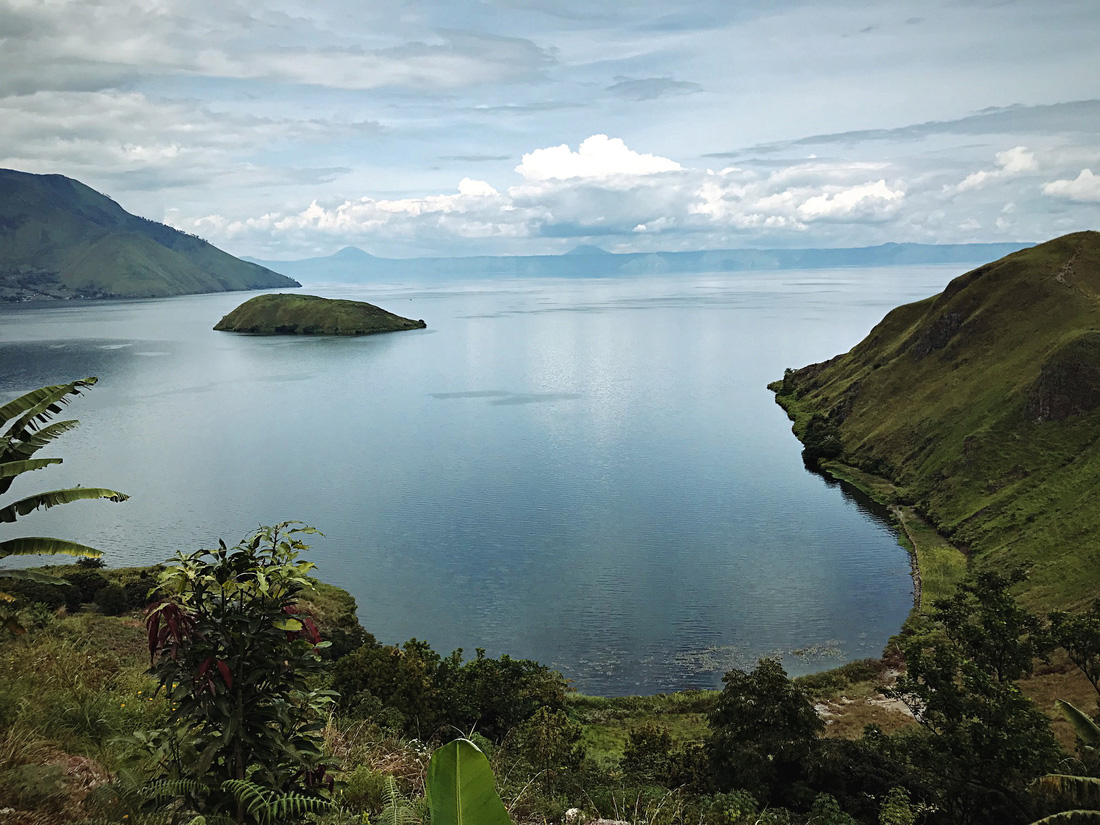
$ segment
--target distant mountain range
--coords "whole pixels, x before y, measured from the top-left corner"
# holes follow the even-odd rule
[[[43,298],[161,297],[184,294],[301,286],[296,281],[257,264],[240,260],[201,239],[156,222],[129,214],[110,198],[73,179],[58,175],[37,175],[0,168],[0,301],[22,301]]]
[[[921,264],[974,263],[991,260],[1033,245],[1026,243],[965,244],[945,245],[890,243],[871,247],[827,249],[737,249],[679,252],[611,253],[594,246],[579,246],[562,255],[454,257],[399,259],[375,257],[355,247],[347,247],[330,256],[288,261],[248,260],[308,283],[354,283],[384,280],[519,277],[602,277],[668,273],[806,269]]]

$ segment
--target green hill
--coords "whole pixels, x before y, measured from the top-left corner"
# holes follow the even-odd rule
[[[360,335],[425,328],[425,321],[407,319],[365,302],[292,294],[268,294],[254,297],[236,308],[215,325],[215,330],[270,334],[337,335]]]
[[[851,352],[789,373],[772,388],[795,421],[794,430],[812,452],[893,482],[897,501],[908,503],[968,555],[971,570],[1029,566],[1032,575],[1022,595],[1034,606],[1076,609],[1100,594],[1100,232],[1079,232],[1021,251],[955,278],[940,295],[894,309]]]
[[[196,237],[126,212],[114,201],[79,182],[60,175],[37,175],[0,169],[0,300],[18,301],[36,298],[107,297],[161,297],[183,294],[300,286],[296,281],[253,263],[242,261]]]

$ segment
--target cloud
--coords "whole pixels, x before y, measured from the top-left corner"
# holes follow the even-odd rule
[[[567,146],[540,148],[526,154],[515,170],[522,180],[502,191],[483,180],[465,177],[452,193],[395,199],[365,197],[327,203],[314,200],[303,210],[234,219],[214,214],[191,220],[181,216],[173,218],[179,227],[215,239],[263,246],[277,238],[283,245],[316,246],[318,238],[330,238],[341,244],[403,241],[410,244],[514,239],[598,237],[618,239],[698,237],[704,245],[729,245],[731,233],[753,237],[796,238],[815,225],[865,225],[892,219],[906,202],[905,187],[882,176],[888,170],[883,163],[814,161],[767,172],[730,168],[719,171],[686,168],[671,159],[634,152],[621,140],[598,134],[582,142],[575,152]]]
[[[638,101],[654,100],[663,97],[670,97],[691,94],[701,91],[703,87],[699,84],[685,81],[678,81],[668,77],[634,78],[616,75],[614,84],[607,87],[607,90],[620,97]]]
[[[1089,169],[1083,169],[1076,179],[1070,179],[1056,180],[1045,184],[1042,188],[1043,193],[1049,196],[1063,198],[1077,202],[1093,202],[1100,203],[1100,175],[1096,175]]]
[[[616,176],[631,176],[648,175],[682,170],[680,164],[669,159],[650,154],[639,154],[629,149],[621,139],[599,134],[585,139],[574,153],[566,144],[537,150],[523,155],[522,161],[514,170],[529,181],[560,180],[574,178],[604,179]]]
[[[798,215],[805,220],[826,220],[849,219],[854,217],[883,218],[893,214],[906,194],[900,189],[890,189],[883,179],[876,182],[845,188],[840,188],[810,197],[798,207]]]
[[[438,159],[446,161],[467,162],[481,162],[506,161],[510,159],[510,155],[478,154],[469,154],[465,155],[440,155]]]
[[[851,145],[871,141],[915,141],[940,136],[986,136],[1010,134],[1027,135],[1064,135],[1071,134],[1094,135],[1100,134],[1100,100],[1093,99],[1043,105],[1029,105],[1017,104],[1005,107],[991,107],[965,117],[945,120],[929,121],[888,129],[859,130],[813,135],[794,140],[757,145],[732,154],[780,151],[794,147],[833,144]]]
[[[331,175],[335,167],[325,167],[312,174],[290,163],[264,169],[248,157],[285,142],[311,143],[376,135],[382,130],[378,123],[364,121],[347,123],[290,117],[258,117],[245,114],[214,112],[192,101],[163,100],[135,92],[107,91],[98,92],[44,91],[32,94],[0,97],[0,164],[34,172],[62,172],[92,182],[125,179],[129,188],[145,189],[203,181],[217,174],[222,184],[246,174],[253,183],[272,180],[319,181]]]
[[[19,3],[0,14],[5,34],[0,52],[0,93],[25,94],[43,90],[101,90],[130,84],[136,76],[180,76],[270,81],[288,84],[354,90],[392,88],[457,89],[480,84],[533,77],[555,63],[551,53],[525,38],[458,29],[431,28],[418,39],[380,36],[372,30],[374,11],[355,9],[331,31],[321,28],[325,10],[317,10],[317,21],[303,8],[296,15],[256,8],[239,0],[185,0],[170,4],[135,0],[89,3],[79,0],[59,0],[51,3]]]
[[[995,160],[996,168],[991,170],[980,170],[969,175],[959,183],[953,186],[945,186],[945,191],[962,192],[984,186],[992,181],[1018,176],[1038,170],[1038,163],[1033,153],[1023,146],[1019,146],[997,153]]]

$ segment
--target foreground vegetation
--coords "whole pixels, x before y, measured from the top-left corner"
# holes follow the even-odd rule
[[[721,825],[755,822],[1021,822],[1073,805],[1055,786],[1041,794],[1031,784],[1046,773],[1096,777],[1100,761],[1062,725],[1060,744],[1034,695],[1047,707],[1072,681],[1075,704],[1092,709],[1100,676],[1100,604],[1080,616],[1029,614],[1009,594],[1014,579],[984,575],[932,610],[925,627],[899,638],[907,668],[894,683],[895,663],[869,660],[792,682],[772,659],[726,675],[723,690],[607,700],[573,694],[561,676],[532,661],[438,653],[416,639],[399,646],[381,644],[357,624],[349,595],[310,578],[300,534],[285,525],[260,531],[237,546],[182,555],[165,567],[104,570],[93,560],[48,570],[70,586],[13,581],[25,634],[0,637],[0,822],[188,822],[200,813],[209,821],[264,822],[261,807],[249,812],[247,792],[287,804],[279,822],[426,821],[431,817],[425,791],[429,756],[437,746],[464,735],[487,753],[512,822],[560,822],[574,806],[587,816],[651,823]],[[892,725],[854,729],[843,709],[880,690],[904,703],[920,720],[894,712]],[[172,607],[185,605],[194,622],[188,632],[163,632]],[[233,588],[244,613],[218,615],[233,601],[217,594]],[[230,650],[252,651],[234,660]]]

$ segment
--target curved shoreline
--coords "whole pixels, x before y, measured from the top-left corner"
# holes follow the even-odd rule
[[[818,470],[839,482],[847,483],[887,510],[898,531],[898,544],[909,552],[914,586],[914,605],[909,619],[928,612],[935,600],[949,595],[967,573],[967,555],[944,536],[935,525],[917,513],[914,508],[899,499],[895,482],[834,460],[817,461]],[[776,392],[776,402],[793,422],[792,431],[798,438],[799,409],[790,397],[781,396]],[[775,391],[780,381],[768,386]]]

